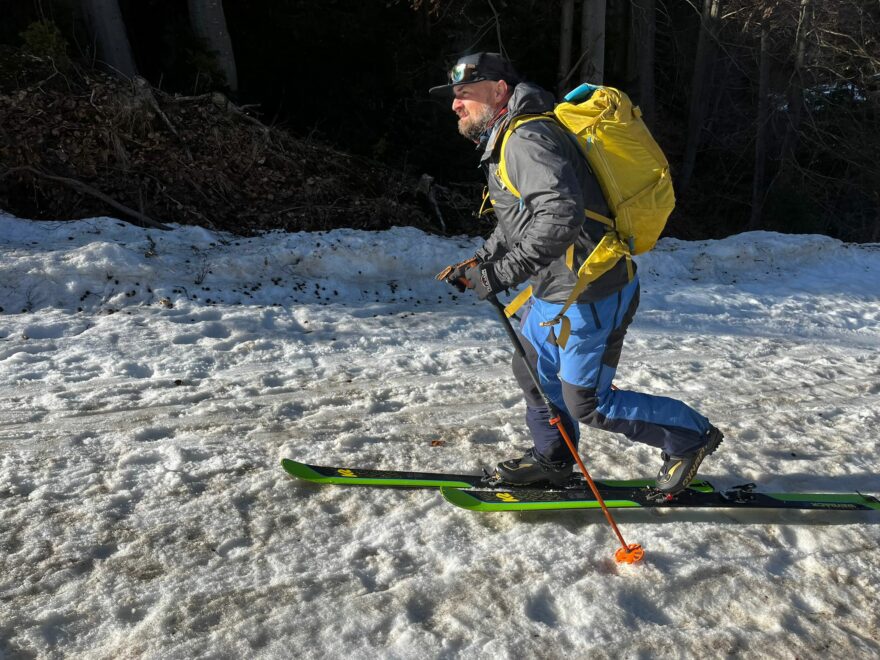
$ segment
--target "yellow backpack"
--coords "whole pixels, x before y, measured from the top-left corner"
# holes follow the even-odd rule
[[[502,137],[497,175],[507,190],[517,197],[522,197],[508,176],[505,161],[505,148],[508,139],[519,126],[535,120],[555,120],[574,134],[598,180],[612,215],[611,219],[590,210],[584,211],[588,217],[609,227],[605,235],[577,272],[578,280],[557,317],[544,325],[563,323],[556,342],[563,349],[570,333],[570,324],[564,314],[590,283],[615,266],[621,258],[627,259],[629,274],[632,279],[631,256],[650,251],[657,241],[676,203],[667,160],[642,119],[640,109],[634,105],[626,94],[614,88],[584,84],[567,94],[564,101],[545,114],[519,116],[514,119]],[[532,296],[530,287],[519,294],[505,309],[510,317]],[[566,256],[569,267],[573,267],[573,245]]]

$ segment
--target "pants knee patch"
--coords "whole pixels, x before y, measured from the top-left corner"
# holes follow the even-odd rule
[[[582,388],[563,381],[562,386],[563,396],[567,409],[574,418],[587,425],[593,427],[601,427],[600,415],[597,410],[599,403],[598,397],[595,389],[591,388]]]

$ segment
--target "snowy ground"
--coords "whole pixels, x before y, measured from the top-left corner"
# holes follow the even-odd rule
[[[511,351],[490,306],[455,297],[430,278],[440,267],[470,254],[476,242],[435,238],[407,228],[378,234],[348,231],[241,239],[192,228],[148,232],[107,218],[70,223],[35,223],[0,217],[0,657],[306,657],[472,658],[875,657],[880,653],[880,514],[842,512],[729,513],[619,511],[616,516],[628,541],[643,544],[647,559],[637,567],[614,564],[615,541],[599,511],[477,514],[454,508],[434,492],[370,491],[295,483],[278,466],[281,457],[354,466],[475,470],[528,447],[520,396],[508,368]],[[880,249],[818,237],[752,233],[712,243],[662,241],[658,250],[640,259],[644,300],[623,355],[618,385],[683,398],[709,416],[729,437],[701,473],[720,488],[755,480],[767,489],[880,492]],[[596,431],[585,433],[585,462],[597,477],[653,476],[659,463],[657,452]]]

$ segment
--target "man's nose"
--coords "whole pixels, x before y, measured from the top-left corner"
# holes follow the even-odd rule
[[[452,108],[453,112],[456,112],[463,104],[461,100],[457,98],[454,98],[452,104]]]

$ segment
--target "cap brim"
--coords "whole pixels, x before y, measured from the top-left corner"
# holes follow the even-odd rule
[[[442,97],[450,97],[454,95],[454,88],[460,86],[472,84],[490,79],[491,78],[481,78],[458,83],[436,86],[429,89],[429,94],[433,96]]]
[[[453,96],[453,89],[454,85],[450,84],[433,87],[429,89],[429,93],[431,96],[440,97]]]

